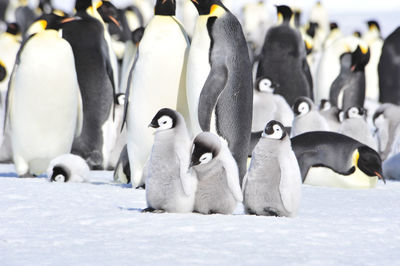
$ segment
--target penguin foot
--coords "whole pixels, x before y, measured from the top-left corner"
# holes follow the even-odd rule
[[[269,207],[265,207],[267,208],[264,208],[265,215],[268,216],[274,216],[278,217],[279,216],[277,211],[274,209]]]
[[[256,212],[249,208],[246,208],[245,213],[249,215],[257,215]]]
[[[147,212],[156,213],[165,213],[165,210],[159,209],[155,209],[151,207],[149,207],[144,209],[140,212],[145,213],[149,213]]]

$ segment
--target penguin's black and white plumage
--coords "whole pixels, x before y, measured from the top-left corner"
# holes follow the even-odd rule
[[[340,57],[340,70],[339,74],[336,78],[331,85],[329,93],[329,101],[333,106],[337,107],[338,105],[339,95],[342,89],[346,84],[348,81],[348,77],[350,76],[351,72],[352,56],[350,52],[345,52],[347,53],[343,53]]]
[[[229,148],[238,165],[241,179],[244,177],[246,170],[247,150],[249,146],[251,128],[253,97],[251,64],[249,58],[247,44],[240,24],[236,17],[218,0],[209,0],[199,1],[191,0],[198,10],[199,16],[193,38],[189,55],[187,73],[187,96],[193,133],[196,134],[202,131],[214,131],[220,136],[227,140]]]
[[[132,179],[132,183],[134,187],[142,185],[144,181],[142,178],[142,171],[150,153],[153,141],[152,134],[152,130],[148,128],[148,123],[157,111],[163,108],[175,109],[188,119],[185,79],[186,64],[189,45],[189,41],[183,27],[175,16],[175,0],[157,0],[155,7],[155,15],[146,27],[138,48],[135,61],[132,66],[130,81],[127,88],[125,109],[127,128],[127,140]]]
[[[113,180],[118,183],[127,184],[131,183],[131,178],[129,160],[127,148],[127,145],[125,145],[121,152],[119,159],[115,167],[114,173],[113,176]]]
[[[376,186],[378,178],[384,179],[382,172],[382,161],[378,153],[371,148],[351,138],[341,134],[333,132],[324,132],[318,131],[316,132],[309,132],[295,137],[291,139],[293,149],[299,164],[303,183],[311,185],[350,188],[372,188]]]
[[[291,147],[290,139],[283,125],[277,121],[273,120],[268,122],[259,141],[253,151],[251,162],[249,168],[242,185],[244,197],[245,212],[251,214],[273,216],[285,216],[292,217],[296,215],[300,204],[301,192],[301,175],[297,160]]]
[[[88,182],[90,178],[90,171],[89,167],[84,159],[79,156],[71,154],[64,154],[59,156],[58,156],[51,161],[47,170],[47,176],[51,182]]]
[[[167,108],[163,108],[157,112],[148,127],[157,129],[154,135],[154,143],[150,155],[143,172],[146,188],[146,199],[148,207],[145,211],[161,211],[181,213],[192,212],[194,207],[195,195],[197,184],[197,178],[193,173],[188,171],[190,164],[190,158],[191,140],[183,116],[174,110]]]
[[[384,103],[391,103],[399,105],[400,103],[400,75],[397,73],[400,73],[400,27],[399,27],[391,33],[385,40],[382,47],[382,53],[379,62],[378,66],[379,84],[379,102]]]
[[[292,16],[292,12],[290,8],[286,6],[278,6],[278,16],[283,18],[282,24],[269,29],[266,35],[262,51],[260,57],[257,72],[257,78],[264,76],[268,77],[279,85],[275,92],[283,96],[291,106],[298,97],[305,96],[313,99],[313,88],[311,74],[307,61],[305,48],[303,40],[299,31],[291,27],[290,20]]]
[[[61,154],[69,153],[75,136],[80,134],[82,126],[82,106],[73,53],[71,47],[58,30],[60,17],[49,15],[46,20],[39,20],[31,26],[28,32],[37,31],[25,40],[18,53],[14,69],[11,75],[7,98],[7,116],[9,123],[14,162],[17,174],[22,177],[31,174],[38,175],[45,172],[51,160]]]
[[[195,200],[194,211],[204,214],[213,214],[217,213],[226,214],[232,214],[238,203],[243,202],[243,197],[239,181],[239,174],[237,165],[225,141],[216,135],[210,132],[202,132],[196,136],[193,141],[193,145],[191,157],[191,167],[195,172],[198,179],[198,183]]]
[[[90,0],[77,0],[75,7],[77,11],[74,17],[67,20],[63,24],[63,36],[70,44],[74,53],[76,69],[83,102],[83,127],[81,135],[75,139],[72,150],[72,153],[79,155],[87,161],[91,169],[103,169],[108,160],[108,155],[114,141],[112,137],[114,130],[113,125],[114,83],[114,77],[109,54],[109,50],[104,33],[104,27],[100,21],[92,16],[94,9]]]
[[[340,125],[339,115],[340,109],[339,109],[335,106],[332,105],[329,100],[325,99],[322,99],[319,106],[319,113],[324,117],[327,122],[329,126],[329,131],[337,132],[339,130],[341,123]]]
[[[339,108],[345,110],[351,107],[357,106],[358,107],[364,107],[365,95],[365,67],[369,60],[370,56],[370,52],[369,48],[359,44],[354,52],[351,53],[351,59],[350,72],[344,68],[343,72],[346,72],[343,77],[339,76],[340,80],[340,84],[336,84],[332,86],[330,94],[330,101],[334,104]],[[343,62],[342,66],[347,67],[347,63]]]

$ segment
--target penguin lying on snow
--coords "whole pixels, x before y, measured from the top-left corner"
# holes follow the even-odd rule
[[[292,146],[298,161],[300,167],[302,179],[304,183],[312,185],[348,188],[371,188],[376,186],[378,178],[385,180],[382,171],[382,162],[378,153],[371,148],[351,138],[344,135],[332,132],[324,132],[319,131],[315,132],[309,132],[292,138]]]
[[[283,125],[279,122],[272,120],[267,124],[263,133],[262,137],[254,149],[250,166],[242,185],[244,197],[245,212],[251,214],[273,216],[295,216],[298,210],[301,194],[301,176],[299,167],[291,146],[289,137]]]
[[[196,136],[193,142],[193,151],[191,157],[191,166],[197,174],[198,184],[195,200],[194,211],[204,214],[213,214],[217,213],[228,214],[232,214],[238,203],[242,202],[243,196],[240,188],[238,168],[236,163],[226,143],[213,133],[207,132],[203,132]]]
[[[47,170],[47,176],[51,182],[85,182],[89,181],[90,170],[87,164],[84,159],[79,156],[71,154],[64,154],[55,158],[51,161],[49,166]]]

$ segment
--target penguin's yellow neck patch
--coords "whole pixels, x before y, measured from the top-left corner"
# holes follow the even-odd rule
[[[1,59],[0,62],[0,66],[3,66],[1,67],[6,68],[4,63]]]
[[[35,22],[29,27],[29,28],[27,32],[28,36],[34,34],[38,33],[45,30],[47,26],[47,21],[45,20],[39,20]]]
[[[58,16],[63,17],[65,16],[65,13],[62,11],[57,9],[53,11],[54,14]]]
[[[360,157],[358,150],[355,150],[353,153],[352,160],[353,158],[353,165],[357,167],[358,168],[357,164],[358,166],[359,155]]]
[[[276,23],[281,24],[283,23],[283,17],[282,13],[278,12],[278,22]]]
[[[96,9],[100,8],[103,4],[103,2],[101,1],[96,1],[94,4],[95,9]]]
[[[225,9],[218,5],[214,4],[213,4],[210,9],[210,15],[213,16],[219,17],[226,13]]]
[[[365,45],[360,45],[361,52],[364,54],[366,54],[368,51],[368,47],[364,46]]]

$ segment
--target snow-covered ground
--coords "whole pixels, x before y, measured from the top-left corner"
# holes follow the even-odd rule
[[[144,190],[137,190],[112,183],[112,172],[92,172],[91,183],[49,183],[46,178],[26,179],[16,178],[11,165],[0,165],[0,265],[184,265],[206,264],[219,265],[393,265],[400,263],[400,183],[390,182],[386,185],[380,183],[376,189],[364,190],[351,190],[303,186],[303,198],[298,218],[261,217],[244,215],[240,205],[234,215],[164,214],[144,214],[139,211],[146,207]]]

